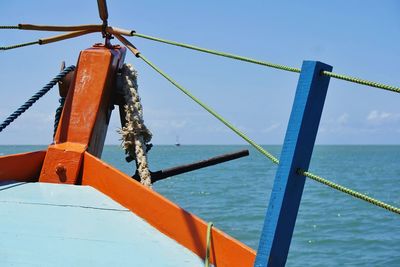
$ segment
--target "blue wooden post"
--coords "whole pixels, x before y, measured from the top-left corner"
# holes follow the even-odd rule
[[[308,170],[310,160],[312,153],[329,82],[329,77],[319,74],[324,70],[331,71],[332,67],[323,63],[314,61],[304,61],[302,67],[298,83],[295,97],[283,146],[279,166],[277,171],[261,236],[254,266],[258,267],[271,266],[284,266],[286,262],[292,236],[303,190],[305,181],[305,177],[297,174],[297,169]]]

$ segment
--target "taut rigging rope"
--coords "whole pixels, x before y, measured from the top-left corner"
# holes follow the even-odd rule
[[[126,45],[131,52],[134,53],[136,57],[140,58],[152,68],[185,94],[233,131],[274,163],[279,165],[279,160],[273,155],[269,152],[264,149],[246,135],[239,130],[229,122],[216,112],[189,92],[189,91],[179,84],[159,68],[150,61],[144,56],[127,40],[123,36],[116,35],[117,38]],[[326,179],[307,171],[299,170],[298,173],[330,187],[337,190],[350,195],[356,198],[366,201],[372,204],[385,209],[392,212],[400,215],[400,208],[391,205],[366,195],[347,188],[338,184],[332,182]]]
[[[279,160],[274,156],[252,140],[220,115],[212,109],[202,102],[151,62],[136,49],[136,47],[123,37],[121,35],[135,36],[155,41],[177,46],[238,60],[292,72],[300,73],[301,69],[292,67],[253,59],[223,52],[202,48],[195,46],[154,37],[127,30],[110,27],[103,23],[103,25],[83,25],[83,27],[92,26],[96,27],[95,29],[88,29],[72,32],[65,34],[28,43],[5,47],[0,47],[0,50],[6,50],[36,44],[43,44],[62,40],[79,36],[85,34],[97,31],[99,26],[102,27],[101,31],[105,30],[109,33],[114,34],[121,42],[125,44],[130,51],[135,54],[136,57],[140,58],[180,90],[242,138],[274,163],[279,165]],[[395,213],[400,214],[400,208],[395,207],[380,201],[327,180],[319,176],[303,170],[299,170],[299,174],[303,175],[338,190],[386,209]],[[393,86],[345,75],[335,73],[324,70],[321,74],[335,78],[368,86],[395,92],[400,94],[400,87]],[[22,107],[15,112],[0,126],[0,132],[12,121],[28,108],[23,111]],[[106,9],[100,7],[104,0],[99,0],[99,13],[104,22],[106,18]],[[18,26],[0,26],[0,29],[20,29],[22,24]],[[52,27],[55,29],[62,26],[41,26],[43,31]],[[28,107],[33,104],[28,101],[23,107],[28,105]],[[37,25],[29,26],[37,29],[41,27]],[[77,26],[65,26],[68,27],[79,27]]]
[[[135,36],[150,40],[172,45],[190,49],[206,53],[229,58],[247,62],[264,66],[282,70],[291,72],[300,73],[301,69],[297,68],[258,60],[228,53],[199,47],[191,45],[168,40],[155,37],[138,33],[131,31],[131,36]],[[330,77],[364,85],[394,92],[400,93],[400,87],[393,86],[371,81],[363,79],[331,72],[325,71],[322,74]]]

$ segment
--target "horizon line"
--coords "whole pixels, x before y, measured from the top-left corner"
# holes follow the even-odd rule
[[[374,143],[344,144],[337,143],[332,144],[326,143],[320,143],[313,145],[316,146],[399,146],[400,144],[388,144]],[[236,143],[228,144],[193,144],[189,143],[185,144],[180,143],[180,146],[248,146],[252,147],[251,146],[250,144],[240,144]],[[1,144],[0,142],[0,146],[48,146],[52,144]],[[168,143],[160,143],[156,144],[152,143],[154,147],[155,146],[176,146],[176,144]],[[262,146],[283,146],[283,142],[282,144],[259,144]],[[120,146],[120,144],[112,143],[108,143],[110,144],[104,144],[104,146]]]

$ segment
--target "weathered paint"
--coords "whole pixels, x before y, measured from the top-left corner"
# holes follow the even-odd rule
[[[150,266],[204,266],[202,259],[170,238],[163,234],[140,218],[108,197],[89,186],[82,186],[42,183],[21,183],[14,186],[0,186],[0,266]]]
[[[42,166],[37,166],[37,171],[41,170],[39,181],[43,182],[90,185],[112,198],[148,222],[160,231],[203,258],[206,250],[206,223],[173,203],[96,158],[101,155],[112,105],[111,91],[116,77],[116,72],[123,62],[126,48],[116,47],[109,49],[98,45],[82,52],[75,73],[74,80],[71,84],[55,138],[55,143],[49,147]],[[19,221],[25,225],[35,221],[37,229],[21,227],[4,239],[9,240],[13,236],[18,236],[12,242],[22,241],[21,251],[27,250],[34,244],[32,251],[40,253],[42,262],[50,262],[50,265],[60,265],[51,263],[53,255],[64,260],[68,266],[72,258],[75,257],[75,253],[63,253],[74,246],[84,251],[88,248],[99,250],[101,254],[109,254],[113,257],[122,257],[116,246],[108,250],[101,247],[103,243],[82,244],[75,240],[86,239],[86,235],[81,231],[90,231],[88,227],[80,228],[81,220],[86,214],[82,212],[68,214],[63,207],[70,207],[70,204],[53,204],[49,203],[35,204],[26,212],[21,206],[22,212],[13,214],[12,204],[3,203],[7,214],[11,215],[13,221],[10,225]],[[250,267],[254,263],[255,251],[213,227],[211,242],[211,261],[219,267],[230,266]],[[47,232],[37,220],[42,220],[43,227],[54,228],[58,231],[49,232],[55,235],[62,234],[69,226],[78,232],[71,242],[70,237],[49,241],[49,237],[39,238],[39,244],[36,243],[34,235]],[[136,253],[135,259],[141,263],[134,262],[136,266],[154,266],[146,264],[146,259],[154,260],[154,249],[149,245],[149,254]],[[92,217],[91,225],[95,231],[107,236],[108,229],[97,229],[99,218]],[[78,203],[85,202],[85,197],[77,194],[73,196],[65,195],[64,203],[69,203],[68,198],[75,198]],[[173,262],[172,266],[195,266],[178,258],[179,263]],[[1,191],[8,191],[27,185],[19,184]],[[93,207],[79,206],[86,209],[88,217],[92,211]],[[168,262],[158,263],[156,266],[168,266]],[[93,264],[81,258],[83,265]],[[65,185],[53,185],[64,189]],[[50,219],[41,217],[49,214]],[[54,213],[55,220],[50,216]],[[20,241],[19,233],[23,234]],[[108,212],[107,216],[114,216]],[[117,223],[114,227],[121,227]]]
[[[16,154],[12,155],[0,156],[0,181],[12,180],[17,181],[34,181],[38,179],[43,162],[45,157],[46,151],[35,151],[37,152],[32,152]]]
[[[277,171],[260,240],[256,259],[255,266],[259,267],[270,266],[284,266],[286,261],[305,182],[305,177],[297,173],[297,169],[308,170],[309,165],[329,83],[329,77],[321,75],[322,70],[331,71],[332,67],[320,62],[310,61],[304,61],[302,67],[298,83],[295,97],[283,146],[280,159],[280,163]]]
[[[148,222],[160,231],[172,238],[198,255],[203,259],[205,255],[207,225],[204,221],[184,210],[178,206],[152,190],[145,187],[128,176],[108,165],[86,152],[84,156],[83,165],[82,184],[92,186],[110,197]],[[255,252],[250,248],[232,238],[216,228],[212,228],[211,254],[211,261],[219,267],[231,267],[236,266],[241,267],[252,266],[254,262]]]
[[[123,60],[125,53],[125,48],[117,46],[113,49],[109,49],[103,46],[97,45],[93,47],[82,51],[79,58],[75,72],[75,77],[68,94],[55,138],[55,143],[71,142],[89,145],[89,151],[96,156],[101,156],[101,148],[90,148],[93,147],[103,147],[103,132],[107,132],[107,123],[97,126],[100,130],[95,128],[100,116],[109,115],[109,111],[111,106],[110,97],[116,77],[117,70]]]
[[[100,157],[103,148],[109,120],[113,106],[112,97],[111,97],[115,82],[118,69],[123,62],[126,49],[119,46],[108,48],[101,45],[94,46],[81,52],[75,72],[75,76],[68,93],[57,131],[54,140],[55,144],[50,146],[46,155],[40,176],[40,181],[44,182],[77,184],[80,180],[80,166],[84,151],[88,151],[95,155]],[[74,148],[80,146],[80,149]]]
[[[80,180],[81,163],[83,158],[83,154],[87,148],[87,146],[82,144],[69,142],[63,142],[65,143],[50,145],[47,151],[43,167],[41,171],[40,178],[41,182],[63,183],[70,184],[78,184]]]

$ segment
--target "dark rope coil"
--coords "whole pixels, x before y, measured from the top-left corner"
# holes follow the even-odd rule
[[[65,101],[66,98],[64,97],[60,97],[59,102],[60,104],[58,108],[56,109],[54,122],[54,126],[53,139],[56,133],[61,116]]]
[[[73,65],[66,68],[62,71],[52,80],[41,89],[19,108],[8,117],[4,122],[0,124],[0,132],[4,129],[12,122],[28,109],[40,98],[44,95],[55,85],[64,78],[67,74],[75,69],[75,65],[74,67]]]

